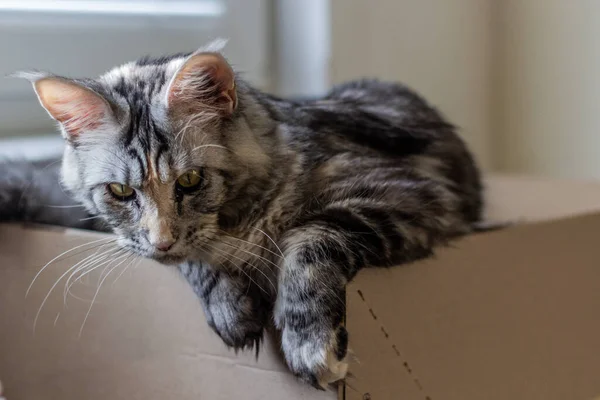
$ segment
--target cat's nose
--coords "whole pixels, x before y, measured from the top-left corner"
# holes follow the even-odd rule
[[[152,243],[154,247],[158,250],[165,252],[171,249],[175,243],[177,241],[173,238],[169,238],[171,239],[163,240],[159,241],[155,243]]]
[[[166,221],[162,220],[158,220],[151,226],[147,233],[147,237],[148,241],[156,250],[165,252],[171,249],[177,240],[177,236],[170,228]]]

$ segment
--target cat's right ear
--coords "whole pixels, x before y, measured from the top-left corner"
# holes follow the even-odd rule
[[[60,77],[37,75],[25,76],[30,80],[41,104],[51,117],[59,123],[66,138],[70,140],[76,140],[93,132],[97,133],[112,129],[116,123],[115,117],[110,105],[101,95],[77,82]]]

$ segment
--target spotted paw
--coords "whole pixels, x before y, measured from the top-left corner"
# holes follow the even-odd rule
[[[282,345],[287,363],[294,374],[304,381],[319,389],[323,390],[330,384],[345,378],[348,371],[348,359],[347,355],[348,337],[346,329],[340,325],[337,329],[326,332],[311,331],[310,329],[295,331],[286,327],[282,334]]]

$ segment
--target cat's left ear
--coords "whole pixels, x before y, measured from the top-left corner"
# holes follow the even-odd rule
[[[200,113],[216,117],[227,117],[234,113],[237,105],[237,97],[235,79],[235,75],[232,68],[221,54],[217,52],[197,52],[188,57],[178,71],[174,74],[167,91],[167,103],[169,111],[182,115],[192,115]]]
[[[91,89],[76,81],[60,77],[29,73],[14,74],[30,80],[41,104],[51,117],[59,123],[66,138],[71,141],[76,141],[80,139],[85,139],[88,134],[107,131],[112,131],[116,123],[114,111],[106,99]]]

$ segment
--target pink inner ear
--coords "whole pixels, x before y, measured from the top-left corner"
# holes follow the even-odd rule
[[[108,106],[105,100],[92,91],[75,83],[69,82],[56,78],[43,79],[35,83],[35,87],[41,102],[44,107],[54,119],[61,123],[68,135],[76,137],[87,131],[98,129],[105,120],[108,110]]]
[[[212,111],[218,114],[225,115],[232,114],[237,102],[234,73],[224,57],[216,53],[199,53],[189,58],[174,79],[168,92],[168,104],[187,111]]]
[[[67,101],[65,102],[57,101],[58,106],[68,110],[61,114],[57,120],[62,123],[65,129],[70,135],[77,136],[86,131],[96,130],[101,124],[101,122],[105,114],[103,109],[89,104],[74,104]]]

